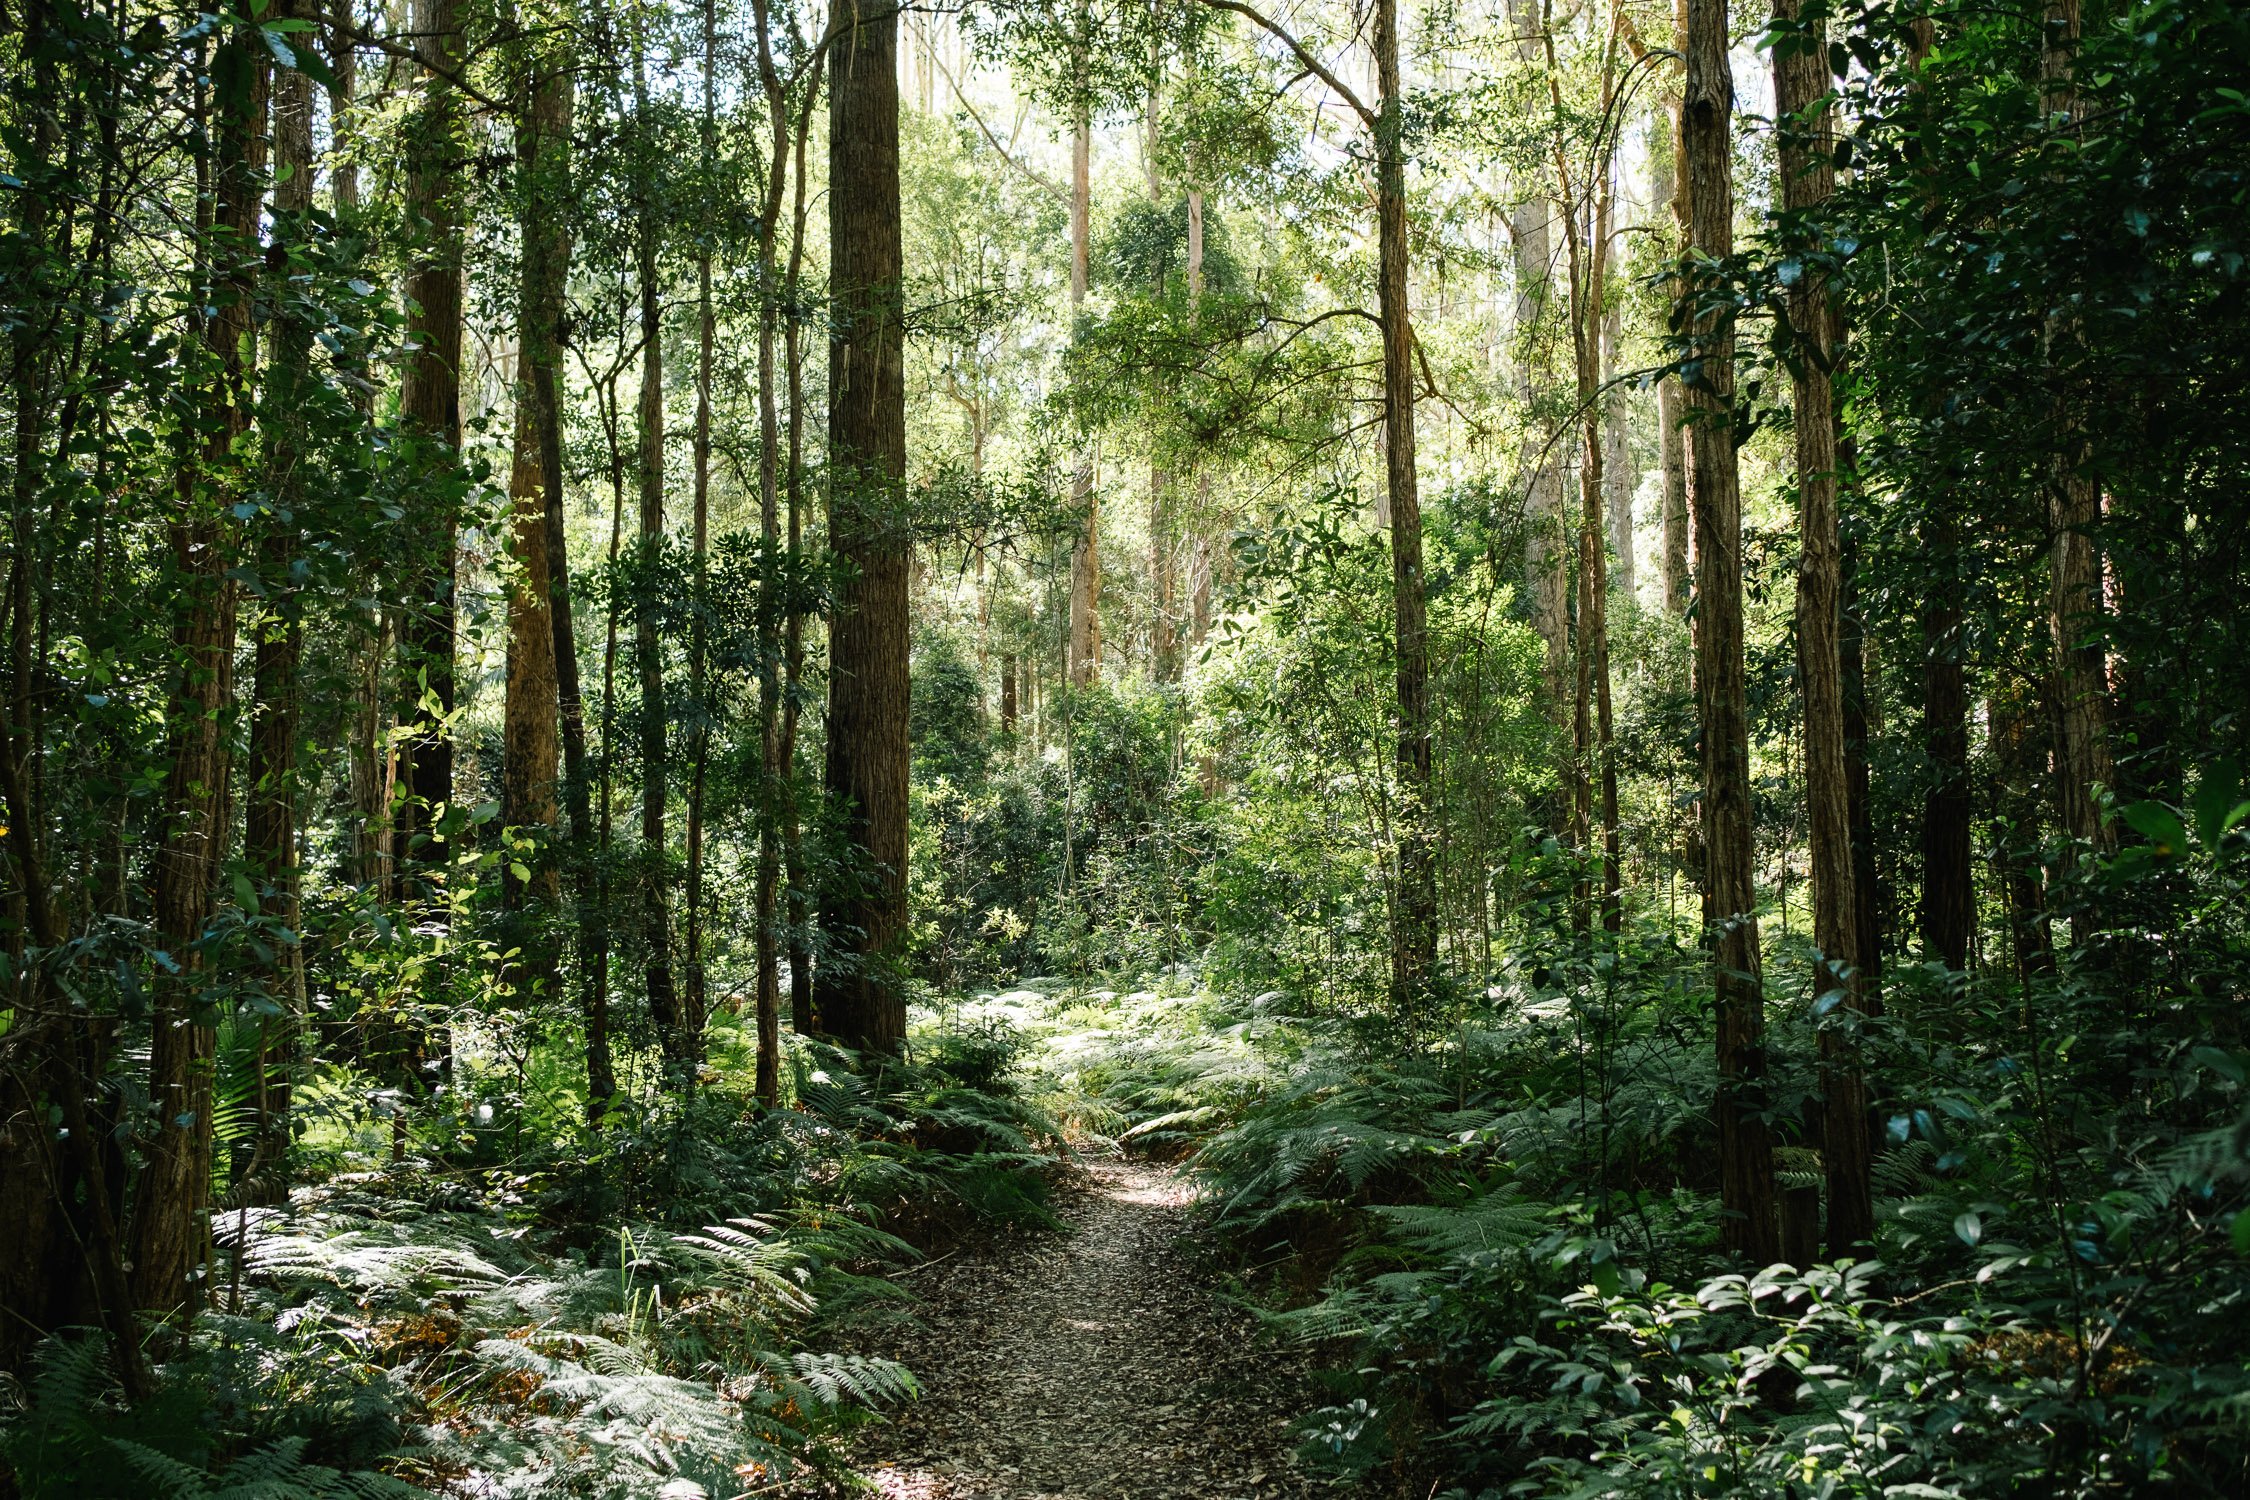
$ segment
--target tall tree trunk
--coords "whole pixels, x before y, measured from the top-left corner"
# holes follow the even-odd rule
[[[770,141],[766,189],[757,242],[758,287],[759,505],[762,571],[758,620],[758,673],[762,786],[753,918],[757,1052],[755,1087],[757,1100],[772,1108],[779,1100],[780,991],[779,893],[782,876],[782,829],[780,825],[782,652],[782,612],[775,604],[781,588],[781,440],[777,390],[778,232],[792,143],[792,120],[787,89],[774,63],[768,8],[763,0],[754,0],[759,67],[769,115]],[[706,150],[714,150],[712,97],[706,90]],[[710,57],[712,7],[706,0],[706,45]]]
[[[406,196],[408,337],[413,349],[402,370],[399,401],[400,425],[423,447],[420,456],[428,475],[455,464],[461,443],[460,376],[463,324],[463,124],[457,91],[445,79],[458,73],[464,54],[456,0],[413,0],[417,52],[428,72],[421,104],[409,128]],[[449,720],[455,705],[457,504],[441,499],[426,520],[430,551],[413,586],[415,601],[398,634],[406,679],[400,716],[418,727],[402,749],[404,789],[393,820],[393,867],[400,899],[423,898],[442,911],[449,850],[434,821],[453,796],[454,753]]]
[[[1796,478],[1801,517],[1795,627],[1805,719],[1804,753],[1815,946],[1821,956],[1814,989],[1820,1028],[1829,1245],[1834,1254],[1848,1254],[1871,1238],[1874,1230],[1865,1083],[1858,1055],[1857,1030],[1864,1009],[1846,742],[1846,704],[1841,642],[1843,585],[1838,490],[1837,418],[1831,372],[1840,352],[1839,312],[1826,281],[1808,278],[1792,289],[1788,311],[1798,346],[1792,369]],[[1824,25],[1816,21],[1809,36],[1787,36],[1772,48],[1779,145],[1780,199],[1786,216],[1817,216],[1834,193],[1834,142]],[[1774,0],[1776,30],[1795,31],[1802,12],[1802,0]]]
[[[1676,617],[1686,617],[1690,598],[1690,553],[1692,533],[1688,502],[1688,438],[1681,427],[1687,413],[1677,373],[1667,373],[1658,387],[1661,460],[1664,472],[1663,564],[1666,611]],[[1672,139],[1672,180],[1668,203],[1673,229],[1674,253],[1684,255],[1691,236],[1688,173],[1682,124],[1683,93],[1674,92],[1667,100]],[[1674,0],[1674,47],[1684,60],[1686,50],[1686,0]]]
[[[1072,550],[1066,650],[1067,677],[1073,687],[1089,686],[1098,678],[1101,649],[1099,607],[1102,581],[1099,542],[1100,499],[1095,489],[1092,456],[1082,452],[1072,475],[1072,505],[1081,522]],[[1089,282],[1091,124],[1083,105],[1074,126],[1070,221],[1071,247],[1070,310],[1074,328],[1082,312]]]
[[[662,210],[651,185],[653,161],[644,172],[637,197],[636,252],[642,363],[638,403],[638,537],[640,577],[634,608],[634,663],[640,694],[638,731],[641,766],[641,864],[639,884],[647,998],[675,1089],[691,1088],[701,1059],[701,1037],[681,1003],[673,969],[667,820],[669,789],[669,719],[657,603],[665,530],[665,426],[661,286],[658,256],[664,233]],[[636,29],[634,58],[637,129],[654,132],[647,78],[646,25]],[[642,138],[642,150],[656,150],[652,133]]]
[[[690,740],[691,777],[686,828],[686,987],[683,1004],[690,1032],[700,1036],[708,1016],[708,986],[705,962],[705,822],[712,726],[715,715],[708,684],[708,637],[704,608],[698,607],[692,628],[689,654],[690,696],[696,708]],[[696,597],[708,598],[709,507],[712,439],[712,387],[715,359],[716,315],[712,292],[713,257],[709,230],[698,252],[698,336],[693,474],[692,557]],[[715,178],[718,162],[716,98],[717,24],[715,0],[705,0],[702,9],[702,93],[698,144],[705,172]],[[770,255],[761,262],[761,308],[771,306]],[[761,466],[770,466],[774,439],[769,431],[761,451]],[[762,228],[770,240],[773,220],[770,211]],[[761,831],[771,822],[761,806]]]
[[[1152,458],[1149,473],[1148,554],[1151,606],[1150,681],[1158,683],[1176,681],[1180,673],[1174,623],[1174,577],[1170,557],[1171,510],[1170,504],[1171,476]],[[1157,160],[1160,123],[1160,94],[1153,88],[1148,98],[1143,159],[1150,204],[1160,211],[1163,205],[1163,188]],[[1163,288],[1161,275],[1151,291],[1161,298]],[[1191,238],[1200,240],[1200,224],[1191,226]],[[1200,245],[1190,245],[1189,254],[1194,259]],[[1200,266],[1191,271],[1191,278],[1199,278]]]
[[[1544,644],[1543,678],[1549,710],[1559,723],[1570,699],[1565,682],[1569,664],[1570,581],[1565,538],[1568,528],[1561,473],[1554,442],[1543,421],[1533,421],[1526,432],[1520,460],[1524,489],[1526,579],[1532,624]],[[1552,201],[1544,193],[1519,202],[1510,216],[1515,272],[1514,335],[1519,351],[1518,396],[1527,412],[1538,412],[1546,400],[1547,371],[1538,345],[1540,317],[1549,304]],[[1519,58],[1529,66],[1542,63],[1544,27],[1536,0],[1510,0],[1509,15]]]
[[[822,1023],[849,1046],[894,1054],[904,1039],[904,1000],[893,969],[905,922],[909,747],[908,586],[911,534],[901,520],[906,445],[901,302],[903,273],[895,13],[869,14],[850,0],[836,0],[830,95],[830,280],[832,291],[829,439],[831,548],[851,572],[832,613],[826,788],[843,814],[847,848],[864,869],[848,872],[822,914],[831,952],[847,961],[821,965],[815,999]]]
[[[780,740],[776,764],[787,893],[791,1026],[798,1034],[813,1035],[818,1028],[811,942],[813,897],[804,860],[795,761],[802,696],[804,613],[793,605],[784,616],[782,644],[784,679]],[[799,300],[808,215],[807,170],[811,104],[819,97],[826,53],[816,54],[807,77],[794,141],[793,208],[789,258],[780,296],[785,314],[784,365],[787,372],[787,468],[785,478],[787,521],[787,554],[794,572],[803,547],[803,425],[802,338],[804,319]]]
[[[1396,685],[1397,869],[1391,932],[1391,1003],[1399,1015],[1412,1018],[1424,1009],[1435,977],[1437,932],[1436,861],[1425,587],[1414,424],[1414,336],[1409,315],[1408,276],[1411,247],[1406,209],[1405,131],[1396,0],[1375,0],[1373,35],[1379,99],[1375,131],[1380,313],[1382,324],[1386,490],[1390,509]]]
[[[521,244],[517,329],[518,362],[510,491],[511,541],[522,570],[508,592],[507,668],[503,731],[502,820],[505,827],[535,830],[543,842],[525,883],[503,877],[509,904],[528,918],[519,935],[527,989],[553,990],[559,962],[552,927],[561,896],[557,850],[561,704],[555,604],[558,594],[548,515],[562,500],[548,493],[546,426],[557,416],[546,404],[556,379],[570,248],[564,214],[571,85],[559,56],[543,49],[530,57],[529,96],[515,131]]]
[[[1701,732],[1703,826],[1707,891],[1713,915],[1713,981],[1718,1013],[1718,1119],[1724,1234],[1729,1248],[1758,1262],[1772,1261],[1779,1249],[1771,1138],[1762,1116],[1766,1106],[1762,970],[1757,924],[1743,630],[1740,487],[1735,433],[1734,324],[1724,308],[1698,309],[1688,300],[1677,314],[1690,332],[1699,374],[1686,388],[1691,451],[1690,496],[1696,543],[1696,691]],[[1726,0],[1687,0],[1687,56],[1681,133],[1690,181],[1692,275],[1733,253],[1732,86]]]
[[[1605,153],[1593,164],[1587,188],[1593,197],[1591,238],[1581,235],[1578,198],[1565,152],[1563,97],[1551,29],[1542,28],[1555,130],[1553,156],[1566,239],[1571,290],[1570,312],[1580,425],[1580,514],[1578,534],[1578,645],[1574,723],[1577,755],[1573,781],[1575,834],[1579,847],[1591,854],[1591,824],[1598,808],[1604,848],[1601,904],[1604,926],[1613,933],[1622,930],[1620,848],[1607,623],[1606,549],[1604,545],[1605,447],[1602,358],[1607,251],[1612,235],[1611,165]],[[1603,55],[1602,97],[1606,115],[1612,89],[1615,31]],[[1589,916],[1590,901],[1580,906],[1582,923]]]
[[[2091,400],[2076,389],[2081,379],[2071,367],[2082,359],[2084,336],[2078,314],[2058,308],[2050,317],[2044,345],[2051,376],[2057,383],[2056,450],[2051,459],[2049,518],[2052,534],[2049,615],[2055,658],[2056,781],[2062,826],[2073,837],[2107,850],[2115,839],[2100,810],[2099,791],[2116,785],[2102,616],[2102,561],[2096,537],[2101,517],[2100,488],[2088,467],[2093,451],[2087,432]],[[2045,11],[2045,44],[2042,55],[2042,98],[2055,130],[2075,135],[2082,130],[2083,108],[2073,74],[2081,33],[2080,0],[2050,0]]]
[[[211,71],[213,195],[201,336],[209,385],[201,395],[210,413],[203,448],[182,476],[181,516],[170,529],[180,611],[174,639],[183,674],[172,705],[165,815],[154,859],[153,925],[178,970],[158,977],[154,995],[148,1089],[155,1131],[146,1141],[127,1247],[136,1305],[167,1317],[190,1317],[202,1295],[196,1275],[208,1262],[214,1101],[212,1017],[199,995],[205,963],[199,945],[213,908],[214,890],[228,834],[228,799],[237,589],[227,567],[234,538],[225,518],[244,485],[238,446],[248,429],[255,283],[261,258],[258,240],[267,104],[267,50],[253,28],[237,25],[222,35]]]
[[[274,287],[273,357],[268,370],[269,484],[275,510],[258,542],[265,604],[256,639],[245,827],[245,864],[267,910],[291,935],[301,931],[298,832],[299,669],[302,641],[302,602],[292,580],[296,533],[306,520],[298,513],[306,500],[307,406],[313,387],[313,328],[281,286]],[[278,1013],[260,1021],[256,1132],[251,1160],[242,1176],[249,1200],[277,1202],[284,1184],[281,1169],[290,1140],[289,1111],[302,1042],[306,1000],[303,949],[292,939],[279,951],[270,979]],[[277,240],[292,248],[308,243],[314,196],[313,96],[310,76],[288,68],[275,81],[272,128],[275,164],[274,217]],[[310,21],[311,0],[292,0],[284,14]],[[289,264],[285,250],[279,277]]]

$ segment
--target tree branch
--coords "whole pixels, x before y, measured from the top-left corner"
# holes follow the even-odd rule
[[[1284,28],[1241,0],[1201,0],[1209,8],[1240,14],[1282,42],[1305,68],[1348,104],[1371,133],[1377,129],[1377,117],[1352,90]]]

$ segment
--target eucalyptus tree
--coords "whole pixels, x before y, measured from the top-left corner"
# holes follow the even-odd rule
[[[905,924],[908,837],[909,569],[912,540],[905,494],[906,428],[896,11],[871,12],[847,0],[838,0],[830,36],[828,181],[830,306],[828,449],[829,546],[848,572],[831,614],[825,788],[842,810],[849,852],[861,865],[840,877],[821,914],[833,958],[816,973],[815,1003],[822,1026],[850,1045],[878,1053],[896,1053],[904,1038],[905,1006],[895,968]]]
[[[1733,252],[1733,86],[1726,0],[1686,0],[1686,77],[1681,116],[1682,151],[1689,177],[1690,227],[1677,320],[1687,341],[1684,389],[1690,447],[1689,498],[1695,531],[1694,622],[1705,884],[1714,929],[1710,936],[1718,1021],[1720,1175],[1727,1244],[1758,1262],[1771,1261],[1779,1251],[1771,1135],[1766,1120],[1762,952],[1759,944],[1744,655],[1741,504],[1735,376],[1735,314],[1730,291],[1714,272]]]

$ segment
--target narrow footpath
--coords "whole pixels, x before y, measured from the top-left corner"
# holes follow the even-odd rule
[[[1093,1163],[1055,1205],[1073,1231],[973,1247],[909,1277],[920,1317],[870,1350],[903,1360],[921,1381],[923,1397],[859,1441],[857,1466],[886,1500],[1288,1500],[1339,1492],[1302,1474],[1292,1456],[1291,1418],[1310,1405],[1300,1364],[1259,1337],[1247,1316],[1215,1300],[1211,1283],[1177,1243],[1190,1224],[1191,1189],[1179,1175],[1145,1163]]]

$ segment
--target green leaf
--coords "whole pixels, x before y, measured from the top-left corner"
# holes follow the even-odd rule
[[[2241,1058],[2211,1046],[2195,1046],[2190,1053],[2195,1062],[2233,1083],[2239,1084],[2245,1081],[2246,1074]]]
[[[260,909],[255,888],[247,876],[237,872],[232,879],[232,886],[237,904],[243,911],[254,914]]]
[[[2122,812],[2123,819],[2135,830],[2148,839],[2153,856],[2160,859],[2178,858],[2186,853],[2188,842],[2186,831],[2177,814],[2169,807],[2159,802],[2145,801],[2127,806]]]
[[[2214,850],[2231,825],[2230,815],[2241,800],[2241,772],[2239,764],[2231,757],[2222,757],[2207,767],[2194,795],[2193,806],[2198,839],[2206,850]]]
[[[1957,1216],[1953,1225],[1954,1230],[1964,1243],[1973,1246],[1980,1240],[1982,1231],[1981,1217],[1975,1211],[1968,1211]]]

